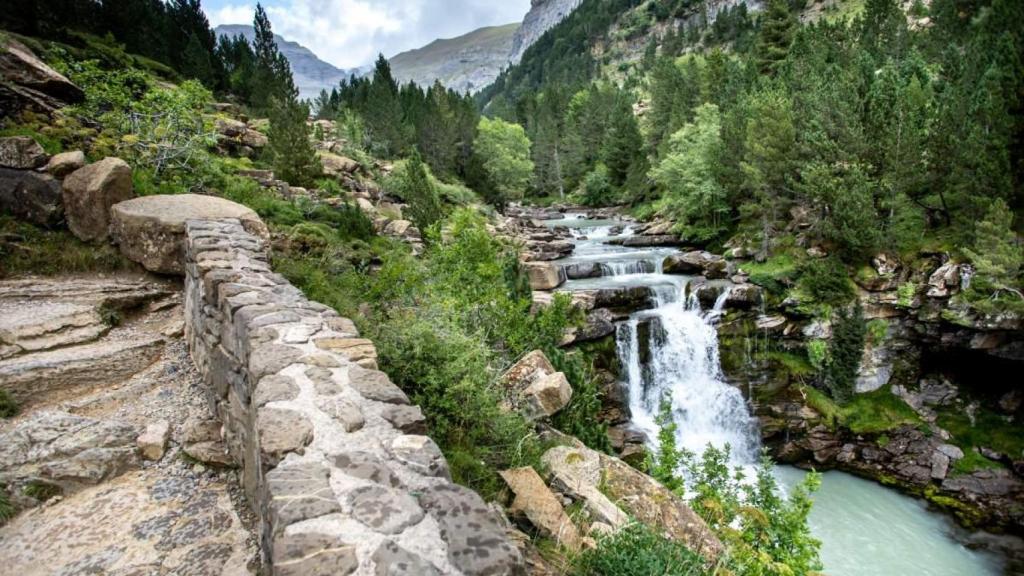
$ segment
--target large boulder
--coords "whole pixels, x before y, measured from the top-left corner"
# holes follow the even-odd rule
[[[32,138],[26,136],[0,137],[0,167],[24,170],[30,170],[38,168],[46,164],[48,156],[39,144]]]
[[[542,479],[532,467],[524,467],[500,472],[501,476],[515,495],[510,510],[513,514],[522,514],[543,536],[551,538],[571,551],[579,551],[582,542],[579,532],[566,513],[558,499],[545,484]]]
[[[31,171],[0,168],[0,212],[7,212],[21,219],[45,226],[52,226],[58,223],[63,211],[61,186],[59,181],[48,175]]]
[[[674,254],[667,257],[663,263],[663,269],[666,274],[686,274],[703,275],[709,279],[716,279],[725,278],[727,274],[727,262],[720,256],[704,251],[692,251],[681,254]]]
[[[65,77],[55,71],[38,58],[23,44],[9,38],[0,42],[0,89],[0,116],[5,116],[4,112],[12,114],[20,109],[31,108],[45,112],[49,112],[68,104],[84,101],[84,92]]]
[[[125,201],[115,205],[111,210],[111,236],[119,244],[121,252],[130,259],[141,264],[148,270],[160,273],[180,275],[184,273],[184,244],[185,224],[188,220],[237,219],[247,231],[265,240],[270,239],[267,227],[253,210],[231,201],[217,197],[191,194],[146,196]]]
[[[330,176],[339,176],[343,174],[350,174],[356,171],[359,167],[359,163],[349,158],[331,153],[321,152],[320,158],[324,173]]]
[[[67,224],[74,235],[85,241],[98,241],[107,238],[110,225],[110,208],[115,204],[130,199],[133,195],[132,172],[130,166],[124,161],[115,157],[110,157],[79,169],[67,176],[63,183],[63,199]]]
[[[563,373],[557,372],[542,351],[534,350],[522,358],[504,373],[501,380],[509,391],[513,402],[530,419],[541,419],[551,416],[566,406],[571,399],[572,389]]]
[[[534,290],[552,290],[562,285],[566,280],[565,272],[560,266],[547,262],[525,262],[523,265],[527,273],[531,289]]]

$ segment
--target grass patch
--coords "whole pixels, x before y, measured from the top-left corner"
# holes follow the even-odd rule
[[[840,420],[842,424],[856,434],[881,433],[905,425],[916,425],[921,423],[920,417],[901,399],[891,393],[889,387],[884,387],[877,390],[862,394],[858,394],[847,404],[840,409]]]
[[[796,258],[786,253],[779,253],[763,262],[747,262],[742,265],[742,269],[749,274],[751,282],[764,288],[773,294],[779,296],[785,293],[788,288],[793,286],[800,274],[799,263]]]
[[[7,390],[0,390],[0,418],[10,418],[16,415],[19,411],[19,407],[16,402]]]
[[[892,394],[888,387],[867,393],[855,395],[852,400],[845,405],[841,405],[820,390],[807,386],[801,388],[808,406],[821,414],[825,423],[831,428],[842,426],[857,434],[879,434],[906,425],[917,425],[921,423],[920,417],[900,398]],[[878,442],[886,442],[884,434]]]
[[[19,221],[7,216],[0,216],[0,278],[20,274],[52,275],[85,272],[111,272],[134,269],[136,265],[123,256],[111,245],[93,245],[82,242],[65,230],[46,230],[29,223]]]
[[[953,409],[941,411],[938,415],[937,423],[951,434],[953,443],[965,451],[965,461],[968,455],[974,454],[973,447],[985,447],[1006,455],[1012,459],[1024,458],[1024,425],[1008,421],[1006,417],[984,408],[978,408],[973,424],[965,411]],[[963,464],[963,466],[984,464],[978,457],[992,464],[992,461],[976,454],[977,458]]]
[[[830,428],[834,429],[841,419],[841,407],[836,403],[823,392],[813,387],[805,386],[801,390],[805,398],[807,405],[822,415],[825,424]]]
[[[0,137],[27,136],[33,138],[45,151],[48,155],[54,155],[64,151],[64,147],[62,143],[59,139],[44,134],[32,128],[24,126],[12,126],[0,130]]]
[[[954,462],[953,467],[953,472],[958,475],[969,474],[977,470],[990,469],[997,469],[1003,467],[1000,463],[990,460],[979,453],[971,449],[964,450],[964,457]]]
[[[32,481],[23,487],[22,491],[24,495],[35,499],[41,502],[44,502],[62,494],[62,490],[58,486],[44,482],[38,481]]]

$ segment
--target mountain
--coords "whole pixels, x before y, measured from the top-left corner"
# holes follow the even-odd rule
[[[458,91],[476,93],[492,83],[505,67],[518,63],[524,52],[550,29],[562,21],[580,5],[583,0],[532,0],[531,8],[522,22],[501,26],[481,28],[459,37],[437,40],[421,48],[398,54],[390,60],[393,73],[400,82],[413,81],[422,86],[428,86],[438,79],[447,87]]]
[[[404,83],[410,81],[422,86],[429,86],[437,79],[447,87],[460,92],[475,92],[490,84],[506,64],[513,44],[513,38],[520,26],[517,22],[507,25],[481,28],[456,38],[436,40],[423,47],[398,54],[390,59],[393,74],[398,81]]]
[[[530,10],[525,17],[522,24],[515,34],[508,60],[513,64],[518,63],[526,50],[533,44],[548,30],[561,22],[581,4],[582,0],[532,0]]]
[[[337,85],[342,79],[346,79],[352,74],[359,74],[363,71],[359,69],[344,70],[336,67],[322,60],[308,48],[275,34],[275,40],[280,51],[289,61],[295,83],[299,90],[301,99],[314,99],[323,88],[329,90]],[[252,26],[248,25],[221,25],[215,28],[216,35],[233,36],[241,34],[252,42],[255,36]]]

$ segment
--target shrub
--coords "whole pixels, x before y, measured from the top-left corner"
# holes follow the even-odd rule
[[[699,576],[710,574],[704,567],[701,557],[690,551],[684,544],[670,539],[643,524],[634,522],[622,528],[613,534],[599,538],[597,547],[586,551],[577,558],[572,569],[572,574],[579,576],[650,576],[654,575]]]
[[[816,303],[831,305],[840,305],[849,301],[855,294],[853,286],[842,263],[834,258],[828,258],[811,260],[802,267],[799,283],[800,288],[814,299]]]
[[[5,489],[0,488],[0,525],[2,525],[15,516],[15,512],[14,509],[9,500],[9,497]]]
[[[19,408],[16,402],[7,390],[0,390],[0,418],[10,418],[14,416],[19,412]]]

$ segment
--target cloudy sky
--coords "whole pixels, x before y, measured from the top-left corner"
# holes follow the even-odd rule
[[[312,50],[323,59],[341,68],[350,68],[371,63],[380,51],[389,57],[406,50],[422,46],[437,38],[451,38],[483,26],[507,24],[520,21],[530,7],[530,0],[264,0],[263,4],[268,13],[274,31],[289,40],[296,41]],[[202,4],[213,26],[224,24],[252,24],[255,2],[248,0],[204,0]]]

